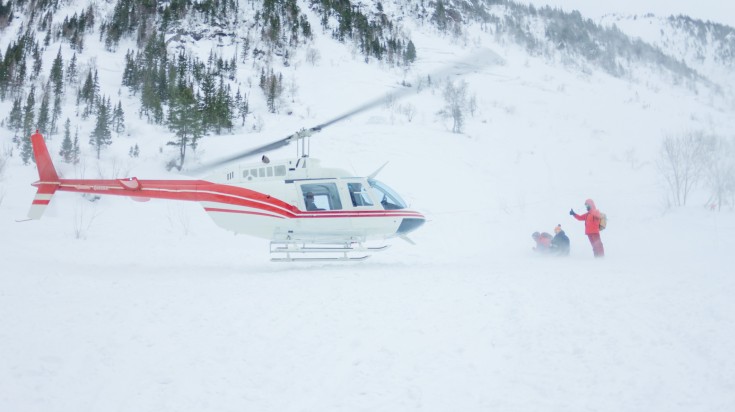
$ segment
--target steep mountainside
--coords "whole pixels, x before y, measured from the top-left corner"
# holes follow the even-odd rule
[[[600,23],[604,25],[614,25],[631,37],[639,37],[644,41],[657,47],[668,55],[685,62],[700,73],[732,91],[735,81],[735,28],[716,23],[692,19],[686,16],[673,16],[666,18],[657,17],[652,15],[640,16],[624,16],[608,15],[601,19]]]
[[[422,56],[417,50],[430,44],[416,44],[411,32],[432,32],[461,44],[471,44],[478,32],[491,37],[497,45],[520,45],[529,55],[563,63],[573,71],[589,72],[601,70],[609,75],[647,82],[651,71],[665,83],[680,84],[698,93],[710,88],[731,93],[734,42],[732,28],[682,17],[666,19],[648,18],[595,22],[575,12],[568,13],[547,7],[538,8],[504,0],[416,2],[373,2],[354,4],[344,1],[320,1],[300,2],[292,0],[245,1],[225,0],[148,2],[141,0],[119,0],[114,3],[9,2],[0,9],[1,32],[0,97],[9,114],[2,123],[13,131],[20,149],[29,129],[38,128],[49,134],[61,134],[64,121],[68,117],[70,130],[99,130],[95,149],[99,152],[110,143],[106,124],[120,134],[125,125],[122,113],[141,115],[151,124],[164,126],[174,137],[171,143],[179,147],[180,158],[169,165],[180,168],[185,160],[186,147],[195,148],[203,136],[243,129],[260,130],[266,114],[289,114],[289,100],[293,100],[295,63],[317,65],[323,57],[317,45],[326,39],[339,43],[366,62],[409,71]],[[107,52],[104,60],[114,59],[125,70],[119,76],[101,72],[97,43]],[[63,108],[76,104],[73,114]],[[24,155],[29,156],[29,146],[25,143]]]

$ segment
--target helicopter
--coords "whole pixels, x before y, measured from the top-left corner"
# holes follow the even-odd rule
[[[323,167],[320,161],[305,154],[295,159],[272,162],[264,156],[259,163],[242,164],[224,167],[208,176],[206,180],[146,180],[135,177],[112,179],[61,179],[53,164],[43,136],[37,131],[30,137],[40,179],[32,184],[37,191],[28,214],[28,220],[40,219],[55,193],[59,191],[103,195],[125,196],[137,201],[163,199],[200,202],[214,222],[220,227],[238,234],[246,234],[271,240],[270,252],[281,257],[273,257],[271,261],[288,262],[303,260],[364,260],[373,252],[385,250],[388,246],[374,247],[365,246],[365,242],[400,237],[410,241],[406,236],[424,224],[426,218],[421,213],[409,209],[405,201],[390,187],[375,179],[376,172],[366,177],[359,177],[341,169]],[[303,131],[292,136],[298,140],[304,140],[308,134]]]
[[[396,100],[414,91],[409,86],[368,102],[331,120],[264,145],[210,163],[190,172],[196,174],[219,167],[204,180],[146,180],[135,177],[111,179],[63,179],[58,176],[41,133],[37,131],[30,137],[40,179],[33,183],[37,190],[26,220],[40,219],[55,193],[61,191],[86,194],[125,196],[137,201],[164,199],[199,202],[217,226],[238,234],[246,234],[270,240],[271,261],[284,262],[319,260],[365,260],[371,253],[386,250],[388,245],[374,247],[365,245],[370,241],[379,241],[399,237],[413,244],[408,235],[427,222],[423,214],[410,208],[398,193],[375,178],[385,164],[368,176],[356,176],[342,169],[323,167],[320,161],[309,156],[307,141],[314,134],[333,124],[382,104],[387,100]],[[459,75],[488,64],[502,62],[502,58],[485,49],[428,77],[435,78],[452,74]],[[264,153],[298,142],[296,158],[272,162]],[[261,163],[233,164],[238,161],[262,154]]]

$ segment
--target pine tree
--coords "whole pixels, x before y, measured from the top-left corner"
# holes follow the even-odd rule
[[[120,100],[112,113],[112,129],[119,135],[126,130],[125,129],[124,113]]]
[[[54,86],[54,94],[60,96],[63,92],[64,81],[63,66],[63,61],[61,53],[61,48],[59,48],[57,55],[52,65],[50,76],[50,80]]]
[[[229,90],[229,86],[224,86],[224,79],[220,76],[220,81],[215,100],[214,112],[215,116],[215,126],[217,134],[221,134],[221,128],[232,129],[233,109],[232,99]]]
[[[77,102],[82,102],[86,104],[84,111],[82,113],[82,118],[85,119],[91,114],[92,108],[91,108],[95,98],[94,82],[91,69],[88,74],[82,87],[79,92]]]
[[[51,31],[52,30],[48,29],[46,30],[46,34],[44,38],[44,47],[48,47],[50,43],[51,39]]]
[[[20,92],[26,83],[26,79],[27,65],[25,59],[21,59],[20,63],[18,64],[17,69],[12,80],[11,85],[11,95],[13,95]]]
[[[278,99],[281,95],[283,91],[282,78],[282,73],[276,76],[272,69],[270,75],[261,74],[261,87],[266,97],[268,108],[271,113],[276,113],[278,106]]]
[[[42,55],[39,49],[37,43],[33,49],[33,62],[34,60],[33,70],[31,78],[32,80],[38,78],[39,75],[42,68],[43,61],[42,59]]]
[[[93,104],[100,95],[100,88],[98,74],[98,72],[95,68],[92,87],[93,92],[92,95],[92,99],[91,101]]]
[[[5,61],[3,57],[2,51],[0,51],[0,100],[5,100],[8,82],[8,69],[6,66]]]
[[[448,24],[448,19],[445,7],[443,1],[439,0],[436,5],[435,11],[432,17],[432,19],[436,24],[440,31],[446,31]]]
[[[199,109],[192,87],[181,85],[177,90],[175,98],[171,102],[169,113],[169,128],[174,131],[177,138],[175,141],[168,142],[168,145],[176,146],[179,151],[179,163],[177,167],[180,171],[183,166],[185,159],[187,145],[196,150],[197,141],[204,135],[204,128],[202,120],[202,114]]]
[[[23,109],[23,127],[21,133],[21,139],[22,143],[21,152],[21,158],[24,164],[28,165],[32,157],[32,148],[30,138],[31,131],[33,131],[35,103],[35,86],[31,86],[31,89],[26,100],[26,104]]]
[[[62,112],[61,102],[62,102],[61,96],[56,95],[54,99],[54,107],[53,107],[51,123],[50,131],[52,134],[56,134],[58,130],[57,124]]]
[[[145,114],[148,120],[160,125],[163,120],[163,110],[162,103],[157,92],[156,84],[152,79],[148,79],[144,82],[141,94],[141,114]]]
[[[228,75],[229,80],[230,80],[234,81],[237,73],[237,51],[235,51],[235,54],[230,61],[229,68],[229,72],[228,70],[229,76]]]
[[[72,58],[70,61],[66,71],[66,81],[71,84],[73,84],[77,82],[76,78],[78,74],[77,63],[77,58],[76,53],[74,53]]]
[[[70,127],[70,120],[68,117],[64,126],[64,136],[59,154],[64,162],[68,163],[72,163],[73,157],[73,152],[74,146],[71,138]]]
[[[238,90],[235,99],[235,104],[238,111],[238,115],[242,121],[241,127],[245,125],[247,115],[249,114],[249,104],[248,100],[247,95],[242,96],[239,89]]]
[[[15,137],[23,126],[23,114],[21,102],[21,98],[19,97],[13,101],[13,104],[7,120],[7,124],[9,128],[13,131]]]
[[[136,143],[134,147],[132,145],[129,150],[129,155],[131,158],[135,158],[139,157],[140,151],[138,144]]]
[[[135,57],[132,50],[127,51],[125,57],[125,67],[124,67],[122,83],[125,86],[129,87],[135,95],[140,88],[139,81],[139,69],[137,65]]]
[[[100,154],[102,149],[108,146],[112,143],[112,137],[110,129],[110,114],[111,108],[109,98],[106,101],[103,97],[98,105],[96,126],[90,136],[90,143],[96,150],[98,159],[100,158]]]
[[[214,80],[214,74],[209,70],[204,76],[201,83],[200,90],[202,94],[203,125],[207,131],[214,128],[216,124],[216,109],[215,105],[216,91],[216,86]]]
[[[414,44],[410,39],[406,47],[406,50],[404,58],[405,63],[408,64],[415,62],[417,55],[416,49]]]
[[[79,129],[77,125],[75,132],[75,136],[74,141],[72,147],[72,163],[74,164],[78,164],[80,160],[80,156],[79,135]]]
[[[49,94],[46,90],[42,97],[41,105],[39,110],[38,119],[36,123],[36,127],[41,133],[45,134],[49,132]]]

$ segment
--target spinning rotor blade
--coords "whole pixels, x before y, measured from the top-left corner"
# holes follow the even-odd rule
[[[193,173],[200,173],[219,166],[266,152],[285,146],[296,140],[307,137],[333,124],[376,107],[390,100],[397,100],[414,91],[412,87],[403,87],[398,90],[372,100],[341,115],[311,128],[301,130],[286,137],[264,145],[218,160],[208,163],[200,167],[190,170]],[[504,60],[494,52],[488,49],[483,49],[462,60],[455,62],[444,68],[425,76],[434,79],[438,79],[451,75],[460,76],[491,64],[502,64]]]
[[[197,174],[211,169],[220,166],[239,160],[253,156],[285,146],[291,143],[291,141],[299,137],[305,137],[307,132],[309,133],[316,128],[312,128],[310,129],[301,131],[290,135],[285,138],[245,151],[231,156],[207,163],[206,165],[190,170],[193,173]]]

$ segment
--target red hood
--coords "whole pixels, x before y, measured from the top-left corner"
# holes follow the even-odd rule
[[[590,207],[589,211],[588,213],[592,216],[598,218],[600,217],[600,213],[592,199],[588,199],[585,201],[585,205],[589,205]]]

